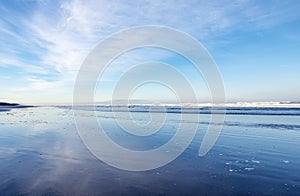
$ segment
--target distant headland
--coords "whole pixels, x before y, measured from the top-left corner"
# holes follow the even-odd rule
[[[19,108],[23,108],[34,107],[36,106],[27,105],[23,105],[16,103],[10,103],[4,102],[0,102],[0,111],[10,111],[12,109]]]
[[[20,106],[20,104],[14,103],[12,103],[0,102],[0,106],[9,107],[13,107]]]

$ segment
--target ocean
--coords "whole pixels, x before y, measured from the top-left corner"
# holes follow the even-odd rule
[[[114,141],[125,148],[141,151],[146,151],[160,147],[172,138],[179,126],[183,124],[190,126],[197,124],[198,128],[195,136],[184,152],[171,162],[161,167],[146,171],[128,171],[116,168],[96,158],[88,149],[79,136],[74,118],[74,112],[70,106],[57,106],[47,107],[39,107],[23,108],[0,111],[0,195],[300,195],[300,108],[242,107],[217,108],[206,107],[196,108],[167,107],[167,108],[143,106],[117,107],[114,111],[119,114],[125,113],[129,110],[131,119],[123,115],[115,115],[110,106],[84,107],[76,107],[77,114],[86,119],[87,129],[93,129],[89,125],[89,120],[96,117],[108,136]],[[199,148],[210,122],[211,114],[220,115],[226,113],[225,121],[221,133],[212,149],[204,156],[198,156]],[[158,131],[149,136],[137,136],[122,130],[115,118],[123,118],[124,123],[133,121],[142,126],[159,119],[162,113],[165,117],[165,121]],[[181,120],[181,114],[187,115],[192,120]],[[193,120],[195,115],[199,115],[199,123]],[[108,152],[110,149],[99,149]],[[154,117],[160,115],[158,119]]]

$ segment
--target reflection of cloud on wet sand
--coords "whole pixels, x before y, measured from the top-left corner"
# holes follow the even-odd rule
[[[83,160],[91,159],[92,158],[86,151],[82,145],[75,131],[70,131],[75,127],[71,127],[72,123],[68,121],[72,118],[66,118],[58,120],[64,113],[60,112],[57,118],[56,113],[52,116],[49,108],[46,113],[39,109],[32,110],[12,111],[9,115],[7,114],[0,116],[3,122],[9,122],[9,124],[5,124],[7,130],[11,130],[12,136],[5,138],[5,140],[17,141],[17,143],[13,142],[5,146],[2,145],[0,151],[5,151],[5,154],[1,153],[3,157],[0,167],[2,171],[7,171],[7,181],[1,184],[1,190],[8,190],[11,194],[20,193],[24,191],[33,193],[36,192],[37,194],[49,190],[49,193],[58,193],[54,190],[57,184],[59,190],[65,189],[58,186],[67,184],[69,180],[68,179],[74,171],[80,170],[75,168],[82,164]],[[16,133],[15,126],[21,126]]]

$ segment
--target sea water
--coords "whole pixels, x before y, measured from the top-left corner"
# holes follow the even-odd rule
[[[159,131],[147,137],[135,136],[121,129],[117,122],[111,107],[78,107],[79,113],[88,123],[90,119],[96,117],[108,136],[114,141],[125,148],[143,151],[157,148],[167,142],[173,137],[181,123],[197,123],[198,127],[196,135],[189,146],[177,159],[162,167],[152,170],[140,172],[127,171],[115,168],[96,158],[86,147],[79,136],[76,127],[72,107],[37,107],[8,110],[0,112],[0,195],[132,195],[240,195],[244,194],[255,195],[300,195],[300,109],[294,108],[227,108],[225,122],[219,138],[211,150],[203,158],[198,155],[200,146],[210,121],[211,113],[224,113],[224,108],[190,108],[168,107],[163,110],[159,108],[139,107],[118,107],[115,112],[125,112],[130,111],[132,119],[122,119],[146,125],[151,121],[151,115],[158,115],[162,112],[166,114],[166,120]],[[187,121],[182,122],[180,117],[182,113],[189,115],[200,115],[199,122]]]

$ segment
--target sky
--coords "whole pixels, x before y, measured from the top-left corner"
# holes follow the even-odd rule
[[[249,1],[245,0],[235,1],[157,1],[88,1],[17,0],[7,1],[0,1],[0,101],[37,104],[48,103],[72,103],[74,84],[79,69],[84,60],[95,46],[113,34],[130,28],[145,25],[157,25],[170,27],[186,33],[198,40],[207,49],[219,68],[223,80],[227,102],[246,101],[300,101],[300,35],[300,1]],[[137,64],[150,61],[168,63],[181,72],[190,82],[200,102],[208,102],[210,94],[202,75],[195,71],[192,64],[173,52],[155,48],[142,48],[125,53],[119,57],[107,67],[95,90],[95,101],[100,102],[110,100],[115,85],[122,75]],[[148,83],[133,92],[131,99],[142,100],[152,99],[157,102],[172,102],[176,94],[166,87],[155,83]]]

